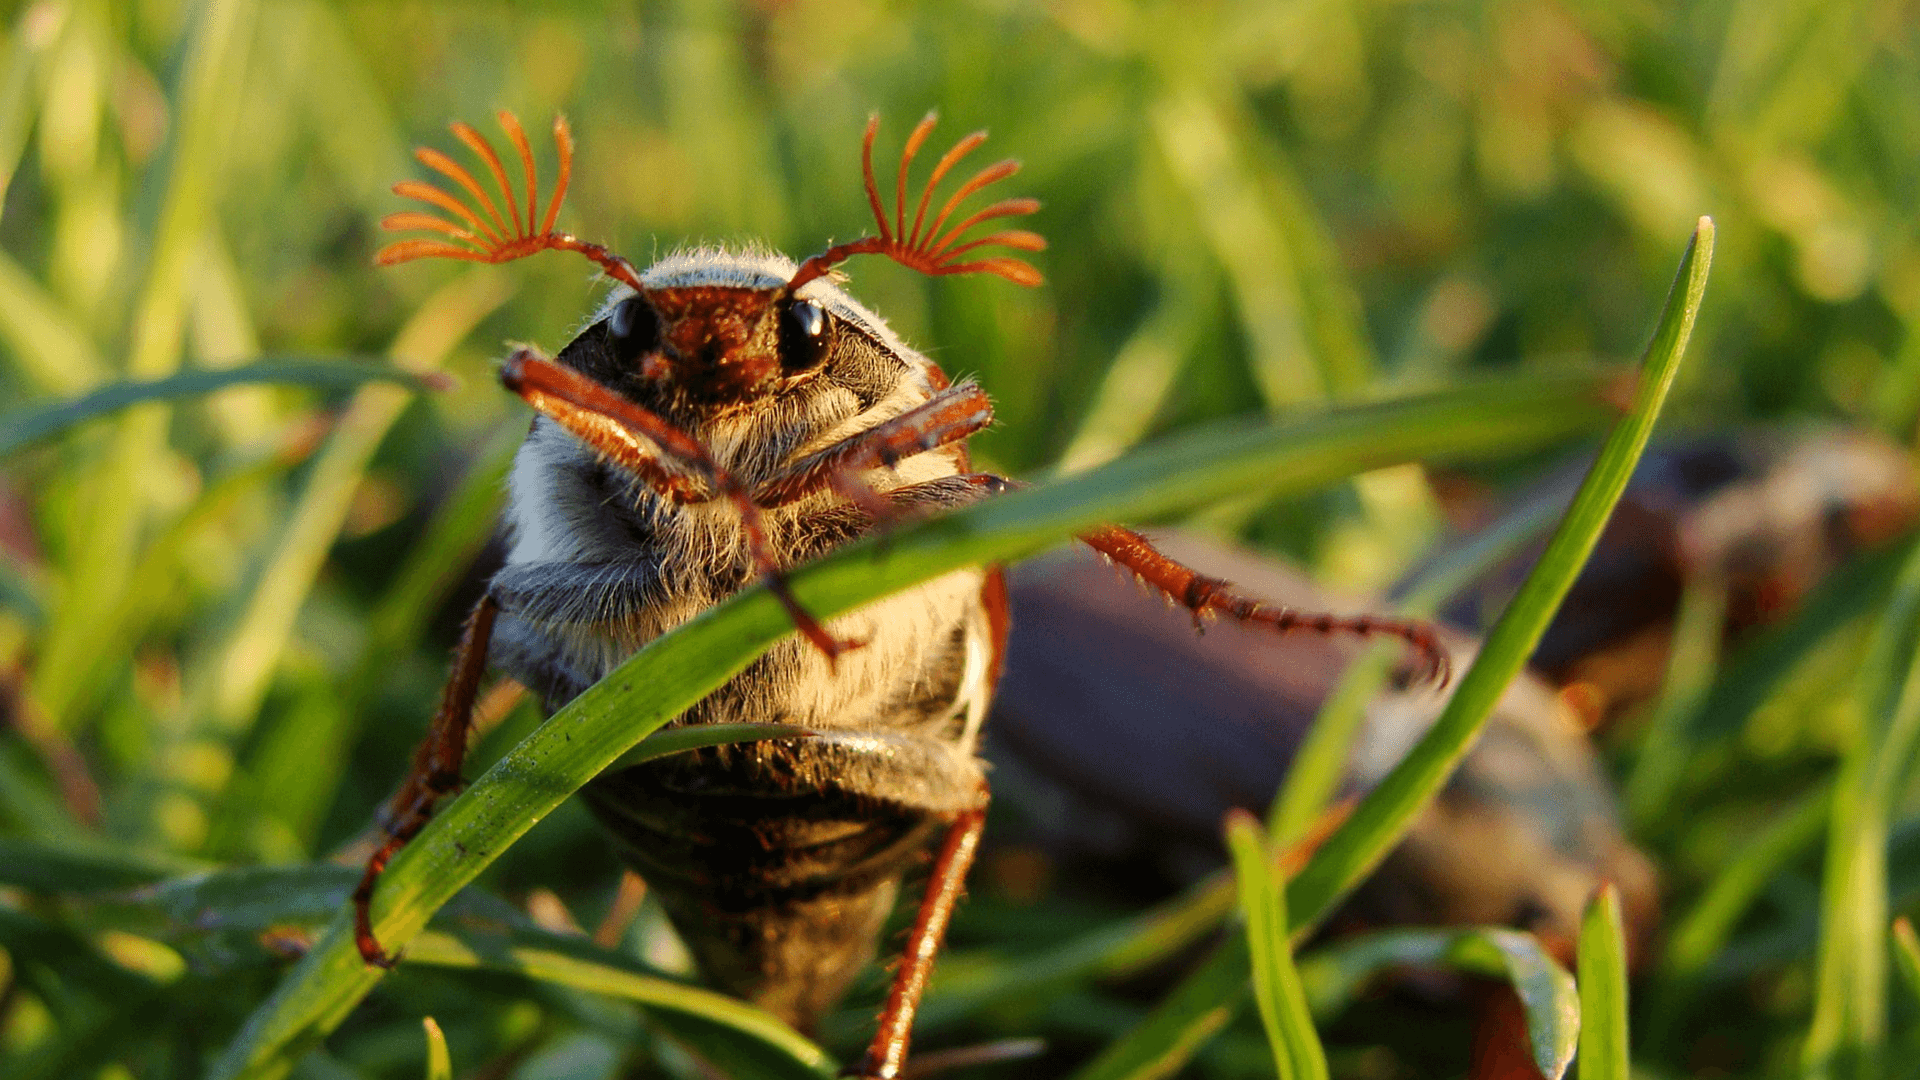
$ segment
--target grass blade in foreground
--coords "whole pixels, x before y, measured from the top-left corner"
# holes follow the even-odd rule
[[[1610,884],[1604,886],[1592,901],[1582,922],[1579,947],[1579,982],[1581,1025],[1578,1062],[1581,1080],[1629,1080],[1629,1056],[1627,1001],[1627,963],[1618,891]]]
[[[416,938],[405,959],[437,967],[479,969],[514,974],[556,985],[640,1004],[648,1010],[650,1022],[690,1046],[729,1077],[789,1080],[817,1080],[834,1075],[833,1063],[819,1047],[764,1011],[726,995],[659,976],[632,961],[586,942],[526,930],[500,936],[430,930]]]
[[[575,934],[555,933],[530,925],[517,909],[496,897],[469,888],[438,913],[436,922],[414,940],[406,957],[412,964],[497,972],[640,1005],[648,1012],[648,1023],[667,1032],[739,1080],[819,1080],[833,1071],[827,1055],[816,1045],[764,1011],[730,997],[658,973],[637,960]],[[181,877],[129,892],[110,883],[91,897],[69,902],[64,930],[86,935],[108,932],[149,939],[171,948],[202,972],[217,976],[268,962],[267,937],[290,943],[321,934],[357,881],[359,872],[350,866],[319,865],[235,868]],[[650,749],[652,757],[692,748],[685,739],[673,739]],[[747,725],[720,725],[738,736]]]
[[[1586,428],[1602,411],[1594,377],[1522,381],[1334,410],[1286,425],[1215,428],[1163,443],[1098,469],[850,546],[793,573],[790,588],[807,610],[826,618],[954,569],[1022,558],[1101,522],[1158,518],[1252,491],[1306,491],[1360,471],[1416,458],[1508,453]],[[776,600],[762,588],[739,594],[650,645],[543,725],[446,807],[388,868],[374,904],[374,930],[387,947],[403,949],[436,910],[543,816],[637,742],[719,686],[794,627]],[[213,1072],[218,1078],[282,1076],[294,1054],[336,1027],[383,976],[363,963],[351,940],[350,913],[342,911],[326,935],[248,1022]]]
[[[426,1080],[453,1080],[453,1075],[450,1054],[444,1034],[435,1020],[431,1016],[422,1018],[422,1024],[426,1037],[428,1051],[427,1055]]]
[[[1143,912],[1012,961],[971,956],[968,975],[954,978],[954,953],[945,955],[915,1027],[920,1033],[950,1023],[998,1000],[1013,999],[1032,1001],[1083,978],[1121,978],[1191,947],[1226,919],[1235,904],[1232,878],[1223,871],[1194,884],[1181,894]],[[1366,702],[1390,673],[1394,650],[1380,649],[1376,664],[1351,664],[1300,748],[1269,814],[1268,830],[1285,849],[1319,817],[1336,788]],[[1457,590],[1526,543],[1544,536],[1560,506],[1543,502],[1522,509],[1478,535],[1471,543],[1423,571],[1399,608],[1403,616],[1426,617]]]
[[[1675,376],[1704,294],[1713,243],[1713,223],[1703,217],[1686,251],[1648,351],[1631,406],[1612,431],[1548,547],[1492,631],[1440,718],[1408,755],[1365,798],[1290,885],[1287,903],[1295,934],[1309,930],[1393,848],[1418,812],[1438,791],[1485,722],[1499,696],[1526,661],[1590,553],[1638,461]],[[1168,1075],[1179,1068],[1194,1047],[1227,1022],[1234,1001],[1246,985],[1250,961],[1243,941],[1231,939],[1140,1025],[1076,1075],[1077,1080],[1131,1080]]]
[[[1288,934],[1284,889],[1276,882],[1265,833],[1256,819],[1244,811],[1235,811],[1227,818],[1226,835],[1235,869],[1239,898],[1253,963],[1253,984],[1256,1001],[1275,1059],[1280,1080],[1324,1080],[1329,1075],[1326,1058],[1309,1013]]]

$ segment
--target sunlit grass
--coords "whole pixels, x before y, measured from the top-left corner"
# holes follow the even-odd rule
[[[409,145],[506,105],[531,119],[564,109],[580,136],[579,184],[562,224],[643,261],[687,243],[761,241],[799,254],[862,228],[857,138],[870,109],[898,132],[931,105],[955,132],[986,126],[1043,208],[1042,290],[856,266],[850,288],[953,373],[980,377],[1003,420],[973,444],[994,469],[1047,480],[1038,492],[839,555],[796,583],[823,610],[965,561],[1018,557],[1096,518],[1198,519],[1349,583],[1396,580],[1427,550],[1449,464],[1495,491],[1614,418],[1591,364],[1634,355],[1691,222],[1708,212],[1721,224],[1713,291],[1667,411],[1674,429],[1839,419],[1915,446],[1920,402],[1920,116],[1913,28],[1854,5],[1723,3],[1660,19],[1632,5],[885,4],[650,4],[625,8],[38,0],[8,9],[0,56],[0,687],[12,725],[0,734],[0,1076],[202,1077],[226,1050],[333,1031],[299,1076],[531,1075],[579,1047],[649,1075],[699,1076],[686,1047],[740,1075],[816,1075],[855,1050],[831,1030],[818,1046],[647,966],[672,954],[651,912],[617,949],[578,953],[501,902],[547,887],[588,926],[612,893],[615,862],[562,796],[785,626],[757,593],[712,616],[752,632],[696,657],[665,641],[653,707],[609,721],[535,799],[483,779],[449,821],[491,821],[503,844],[445,874],[447,845],[425,836],[382,891],[383,933],[418,932],[413,963],[379,987],[324,935],[349,873],[324,862],[363,830],[425,723],[525,417],[490,375],[507,339],[559,347],[601,293],[575,266],[535,261],[499,274],[369,265]],[[1920,906],[1911,770],[1920,728],[1912,542],[1845,566],[1783,623],[1721,654],[1711,582],[1689,591],[1660,700],[1603,737],[1638,841],[1662,864],[1667,925],[1626,998],[1614,966],[1581,981],[1609,1026],[1586,1031],[1583,1074],[1728,1075],[1871,1072],[1914,1038],[1913,935],[1889,929]],[[924,1022],[944,1039],[1049,1038],[1056,1075],[1115,1053],[1096,1075],[1271,1076],[1267,1033],[1249,1009],[1246,955],[1191,959],[1232,915],[1233,883],[1219,875],[1142,913],[1044,896],[1025,915],[1055,930],[1045,948],[1011,947],[962,910],[953,980],[937,984]],[[1297,964],[1333,1074],[1426,1075],[1432,1060],[1464,1063],[1472,1021],[1414,1033],[1391,998],[1353,998],[1396,957],[1523,983],[1538,1062],[1565,1065],[1564,972],[1519,933],[1470,930],[1302,946]],[[1295,928],[1312,922],[1382,855],[1472,735],[1471,713],[1529,646],[1498,630],[1432,744],[1322,849],[1285,897]],[[1279,842],[1301,838],[1335,791],[1350,732],[1329,723],[1274,814]],[[543,738],[523,708],[476,755],[525,766]],[[279,1011],[328,964],[336,982],[296,1024]],[[982,910],[1012,904],[987,872],[973,886]],[[490,945],[471,920],[514,928]]]

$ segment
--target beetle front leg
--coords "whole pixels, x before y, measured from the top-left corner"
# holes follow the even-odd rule
[[[356,946],[367,964],[391,968],[398,958],[384,950],[372,931],[371,903],[379,877],[392,857],[428,823],[439,799],[457,790],[463,783],[461,774],[478,687],[485,670],[497,606],[490,594],[482,597],[469,618],[457,650],[453,671],[428,734],[417,749],[407,777],[383,814],[388,839],[370,857],[353,896]]]
[[[975,857],[985,823],[988,792],[983,782],[978,806],[959,813],[950,825],[932,867],[930,878],[894,977],[874,1037],[858,1067],[842,1074],[867,1080],[896,1080],[905,1064],[914,1020],[955,907],[964,889],[965,879]]]
[[[677,503],[695,503],[723,497],[736,509],[754,565],[802,635],[831,660],[858,644],[836,639],[792,597],[769,540],[760,505],[697,439],[582,374],[551,361],[530,348],[517,349],[501,367],[501,382],[548,418],[663,496]]]

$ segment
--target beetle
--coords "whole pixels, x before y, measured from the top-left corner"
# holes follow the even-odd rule
[[[907,170],[935,124],[931,113],[910,132],[900,157],[894,212],[885,210],[871,160],[878,119],[869,120],[862,146],[862,178],[879,234],[833,246],[797,264],[779,255],[701,249],[670,256],[642,272],[616,253],[553,228],[571,172],[572,138],[563,118],[554,123],[559,178],[542,214],[532,150],[516,118],[498,115],[524,171],[524,209],[498,152],[467,124],[451,128],[493,177],[498,203],[464,166],[429,148],[415,156],[469,195],[471,204],[418,180],[393,189],[445,212],[389,214],[384,228],[438,231],[448,239],[399,239],[376,256],[382,265],[434,257],[499,264],[547,250],[578,252],[615,282],[599,313],[552,359],[523,346],[501,365],[501,381],[538,413],[510,475],[507,560],[468,619],[436,717],[385,817],[387,833],[354,894],[357,947],[370,965],[394,962],[372,933],[370,908],[383,866],[458,785],[473,703],[489,661],[534,691],[551,714],[647,642],[757,580],[782,601],[800,635],[783,641],[674,723],[779,722],[809,730],[810,737],[712,748],[610,772],[583,789],[587,804],[655,893],[708,978],[806,1030],[869,960],[907,868],[939,837],[926,888],[872,1042],[856,1073],[892,1078],[904,1064],[915,1009],[982,832],[988,791],[976,744],[1001,665],[1009,618],[1000,570],[955,571],[822,625],[785,590],[783,570],[893,521],[969,504],[1007,488],[1007,480],[972,470],[965,440],[992,422],[991,403],[977,384],[953,381],[835,283],[832,268],[854,255],[879,254],[926,275],[983,273],[1034,286],[1039,272],[1013,255],[978,256],[979,249],[1042,250],[1042,237],[1017,228],[965,239],[977,224],[1037,211],[1035,199],[1008,198],[957,218],[966,198],[1018,170],[1011,160],[983,168],[929,215],[937,184],[986,137],[969,134],[937,161],[908,222]],[[1435,633],[1418,621],[1308,613],[1259,603],[1166,557],[1137,533],[1109,525],[1080,538],[1193,614],[1272,632],[1398,636],[1420,654],[1422,674],[1444,682],[1447,657]]]

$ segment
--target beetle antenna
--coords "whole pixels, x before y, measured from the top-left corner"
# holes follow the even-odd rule
[[[837,263],[858,254],[883,254],[906,267],[933,276],[968,273],[991,273],[1028,287],[1040,284],[1042,277],[1029,263],[1011,256],[995,256],[961,261],[963,256],[984,247],[1002,247],[1022,251],[1044,251],[1047,241],[1036,232],[1010,228],[962,242],[962,235],[984,221],[1035,213],[1041,204],[1035,198],[1005,198],[971,214],[950,228],[945,225],[968,196],[1019,171],[1019,163],[1010,159],[988,166],[960,186],[945,202],[928,227],[926,217],[936,187],[960,160],[986,140],[984,130],[966,135],[940,158],[921,191],[910,231],[905,216],[909,167],[937,121],[930,111],[909,134],[900,157],[894,212],[889,216],[880,196],[871,160],[879,122],[877,113],[869,118],[862,144],[863,185],[880,235],[833,246],[803,262],[786,285],[788,293],[825,274]]]
[[[499,154],[474,128],[462,122],[451,125],[452,133],[481,159],[501,196],[497,202],[468,169],[431,147],[416,148],[415,159],[452,181],[470,197],[471,204],[430,183],[409,179],[393,185],[394,193],[426,203],[446,213],[446,218],[413,210],[384,216],[381,227],[392,231],[427,230],[442,233],[451,240],[405,239],[388,244],[374,257],[377,265],[392,265],[429,257],[495,264],[516,260],[546,250],[574,251],[590,259],[612,277],[638,291],[645,292],[631,263],[605,247],[553,229],[571,179],[573,140],[565,117],[557,115],[553,124],[558,175],[544,215],[539,214],[538,177],[533,154],[524,130],[514,113],[502,110],[496,116],[519,157],[525,182],[525,215]]]

